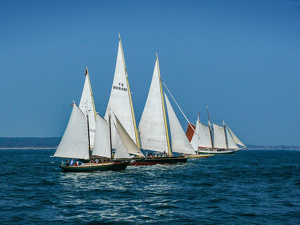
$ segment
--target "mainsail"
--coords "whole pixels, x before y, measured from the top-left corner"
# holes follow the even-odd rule
[[[139,142],[133,106],[129,84],[128,79],[123,51],[122,46],[121,39],[119,36],[119,44],[115,72],[111,92],[106,112],[104,117],[107,121],[108,119],[109,110],[113,111],[115,115],[116,115],[127,132],[136,145],[139,147]],[[112,146],[115,150],[116,146],[116,128],[112,125]]]
[[[213,124],[214,136],[214,148],[222,149],[226,149],[227,148],[226,144],[226,140],[224,128],[215,124]]]
[[[166,94],[165,93],[165,98],[168,114],[169,122],[170,126],[171,140],[172,148],[172,152],[174,152],[186,154],[195,154],[195,152],[192,147],[190,142],[189,142],[175,113]]]
[[[67,126],[59,145],[53,157],[69,158],[90,160],[89,138],[88,129],[87,118],[84,114],[74,102],[71,115]]]
[[[85,81],[82,93],[80,102],[79,107],[83,113],[89,117],[89,125],[90,145],[92,149],[93,147],[95,134],[96,126],[96,113],[93,96],[90,80],[88,70],[86,66],[85,73]]]
[[[160,152],[168,152],[169,156],[173,155],[171,154],[170,146],[166,121],[165,111],[164,104],[159,67],[158,57],[157,57],[150,87],[148,95],[144,109],[141,118],[139,125],[139,129],[141,141],[141,145],[143,149],[152,150]]]

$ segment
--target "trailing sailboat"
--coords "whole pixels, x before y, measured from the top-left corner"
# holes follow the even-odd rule
[[[190,141],[192,145],[194,150],[198,153],[207,154],[231,154],[238,150],[244,149],[246,147],[237,137],[223,121],[223,126],[219,126],[215,124],[212,124],[212,130],[209,118],[209,113],[208,116],[208,126],[201,123],[198,114],[198,118],[196,122],[196,126],[190,124],[186,133],[186,134]]]
[[[161,81],[158,57],[156,55],[156,61],[151,83],[148,95],[142,116],[139,125],[139,129],[141,141],[141,145],[143,149],[158,152],[160,156],[147,157],[144,161],[134,163],[134,165],[168,164],[182,162],[187,162],[187,157],[182,156],[174,157],[173,152],[188,154],[195,154],[187,139],[173,110],[169,101],[165,95],[168,111],[168,113],[172,138],[172,144],[173,150],[172,152],[167,122],[164,98]]]

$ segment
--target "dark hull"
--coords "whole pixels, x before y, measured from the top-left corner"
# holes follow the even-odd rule
[[[136,161],[131,163],[130,165],[134,166],[143,165],[148,165],[165,164],[170,164],[181,163],[185,163],[187,162],[187,158],[185,157],[151,157],[153,158],[148,157],[141,161]]]
[[[87,164],[83,166],[71,166],[61,165],[59,166],[63,171],[68,172],[84,172],[103,171],[118,171],[125,170],[129,162],[115,162],[113,163],[109,163],[91,164]]]

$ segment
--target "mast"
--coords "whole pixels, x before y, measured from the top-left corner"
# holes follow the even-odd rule
[[[165,126],[166,136],[168,151],[168,156],[170,157],[172,156],[172,152],[171,150],[169,136],[167,123],[165,107],[164,103],[164,99],[163,95],[161,79],[159,65],[158,54],[156,53],[157,64],[158,70],[159,81],[160,87],[160,91],[162,103],[163,113],[164,120]]]
[[[89,124],[89,117],[87,112],[87,126],[88,130],[87,128],[88,133],[87,131],[88,135],[88,147],[89,157],[89,161],[91,161],[91,152],[90,139]]]
[[[212,135],[211,126],[209,114],[208,107],[208,106],[206,103],[207,108],[208,120],[208,124],[210,136],[212,146],[212,150],[214,147],[213,140],[212,139]]]
[[[127,71],[125,62],[125,58],[124,56],[122,44],[120,34],[119,35],[119,39],[121,47],[122,56],[123,60],[125,73],[126,79],[127,87],[130,103],[131,111],[133,122],[134,130],[136,138],[136,143],[138,147],[139,149],[140,147],[140,145],[138,133],[136,123],[134,111],[133,106],[132,98],[129,84]]]
[[[228,142],[226,129],[224,120],[223,122],[223,126],[225,135],[226,147],[227,151],[228,149]]]
[[[110,146],[111,160],[113,158],[112,155],[113,157],[112,149],[112,145],[111,130],[111,114],[109,113],[108,117],[109,115],[109,128],[110,142]]]

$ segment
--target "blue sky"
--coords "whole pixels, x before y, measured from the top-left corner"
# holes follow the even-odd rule
[[[0,4],[0,75],[0,101],[1,105],[0,118],[0,137],[56,137],[62,135],[69,118],[72,100],[79,102],[84,82],[84,72],[86,65],[89,70],[97,111],[103,116],[108,101],[115,67],[118,44],[118,33],[121,34],[130,85],[133,95],[134,106],[138,121],[142,113],[151,80],[155,62],[155,55],[158,51],[162,78],[189,119],[194,123],[200,111],[200,121],[207,123],[206,102],[209,106],[211,121],[221,125],[223,119],[245,144],[272,145],[300,145],[299,119],[300,111],[300,1],[287,0],[241,1],[236,0],[192,1],[31,1],[2,0]],[[174,108],[185,130],[186,122],[172,103]]]

